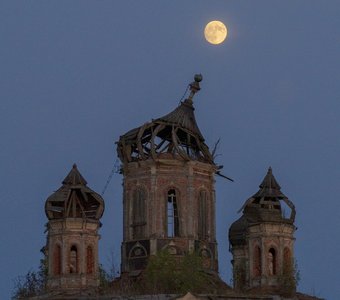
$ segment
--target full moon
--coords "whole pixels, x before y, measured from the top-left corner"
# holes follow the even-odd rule
[[[227,35],[227,29],[225,25],[221,22],[216,20],[209,22],[206,26],[204,30],[204,35],[207,41],[212,44],[219,44],[223,42],[226,39]]]

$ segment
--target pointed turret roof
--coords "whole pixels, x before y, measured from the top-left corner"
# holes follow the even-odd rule
[[[102,197],[88,187],[86,181],[79,171],[76,164],[74,164],[71,170],[62,182],[62,186],[47,199],[45,205],[45,211],[48,218],[49,219],[78,218],[92,219],[99,220],[103,214],[104,208],[104,201]]]
[[[195,109],[193,105],[193,102],[188,99],[187,99],[183,102],[181,102],[179,106],[174,110],[168,114],[153,121],[158,122],[156,121],[165,122],[180,127],[189,131],[198,137],[201,141],[205,141],[204,140],[203,136],[197,124],[194,112]]]
[[[272,214],[276,213],[281,212],[281,207],[280,200],[284,200],[286,202],[290,202],[289,205],[293,205],[292,204],[285,195],[281,192],[281,188],[274,176],[271,167],[269,167],[267,173],[259,186],[260,190],[248,199],[240,210],[244,210],[245,213],[254,212],[254,209],[264,211],[270,210]]]
[[[274,176],[270,166],[260,186],[260,190],[247,200],[239,211],[239,212],[243,211],[242,216],[232,224],[229,230],[229,239],[232,245],[242,244],[246,241],[245,237],[247,233],[247,228],[252,225],[266,222],[277,223],[286,223],[293,224],[295,219],[295,205],[281,192],[281,188]],[[291,210],[289,218],[285,216],[281,206],[281,201],[283,201]]]
[[[73,164],[73,166],[71,170],[62,182],[62,184],[67,185],[82,185],[86,186],[87,184],[86,180],[84,178],[80,173],[78,169],[76,164]]]
[[[253,198],[262,197],[272,197],[280,199],[288,198],[281,192],[281,188],[274,176],[272,172],[272,168],[270,167],[269,166],[267,173],[262,182],[259,186],[260,190],[255,194],[251,197]]]
[[[278,184],[272,172],[272,168],[270,167],[269,166],[267,173],[259,187],[262,188],[276,189],[279,190],[281,189],[280,185]]]

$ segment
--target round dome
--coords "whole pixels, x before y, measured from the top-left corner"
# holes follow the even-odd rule
[[[240,245],[244,245],[246,241],[246,234],[248,226],[248,223],[247,218],[243,215],[229,227],[229,240],[232,246]]]

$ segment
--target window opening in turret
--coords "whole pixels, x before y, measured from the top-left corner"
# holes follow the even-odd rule
[[[139,188],[134,191],[133,195],[132,212],[132,220],[133,234],[133,238],[136,239],[145,237],[146,217],[146,193],[144,189],[140,188]]]
[[[269,252],[268,253],[268,269],[269,275],[276,275],[276,252],[274,248],[270,248]]]
[[[176,190],[172,189],[168,191],[167,206],[167,236],[170,237],[174,237],[179,236],[179,228],[178,211],[176,195]]]
[[[73,245],[70,250],[70,256],[69,261],[70,261],[69,265],[69,269],[70,273],[78,273],[78,254],[77,247]]]
[[[198,205],[198,235],[199,239],[206,239],[208,234],[207,225],[207,193],[205,190],[201,190],[199,194]]]
[[[281,206],[281,210],[282,218],[285,219],[289,219],[292,213],[292,208],[290,207],[289,206],[285,201],[282,201],[280,202]]]
[[[280,202],[276,199],[274,199],[270,197],[265,197],[260,200],[261,205],[261,208],[263,208],[271,210],[281,210]]]

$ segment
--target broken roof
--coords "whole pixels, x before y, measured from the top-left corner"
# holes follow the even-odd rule
[[[76,164],[74,164],[71,170],[62,182],[62,186],[47,199],[45,205],[45,211],[48,219],[75,218],[86,218],[99,220],[103,213],[104,209],[104,201],[102,197],[88,187],[86,181],[77,168]]]
[[[174,157],[186,160],[196,160],[212,164],[214,164],[212,155],[209,150],[208,146],[204,142],[204,138],[198,127],[194,113],[193,98],[196,92],[200,90],[199,82],[203,79],[201,75],[195,75],[195,81],[190,84],[190,95],[185,101],[180,102],[179,106],[169,113],[162,117],[153,120],[137,128],[133,129],[122,135],[117,143],[117,151],[120,159],[124,162],[128,162],[141,160],[145,160],[150,158],[155,159],[166,153],[170,154]]]
[[[229,230],[229,239],[232,244],[235,245],[244,243],[248,227],[262,222],[285,223],[294,224],[296,212],[294,204],[281,192],[281,188],[273,174],[270,166],[267,173],[259,187],[260,187],[259,191],[257,192],[245,202],[239,212],[243,211],[242,216],[232,224]],[[290,208],[290,216],[287,218],[282,210],[281,201],[282,201]]]

